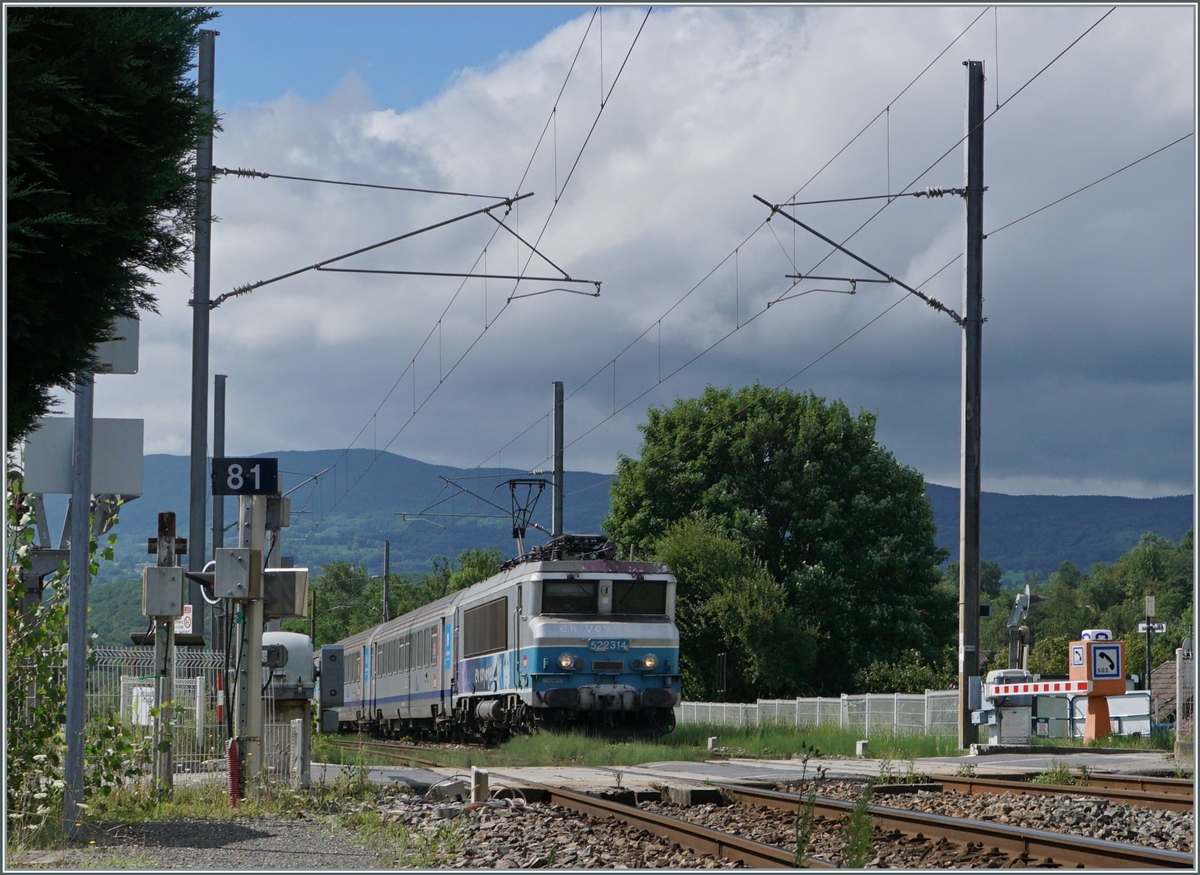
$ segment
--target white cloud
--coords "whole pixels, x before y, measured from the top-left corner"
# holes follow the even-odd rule
[[[470,465],[482,461],[548,411],[552,379],[573,392],[648,329],[617,363],[616,407],[649,393],[568,450],[568,467],[611,472],[618,452],[636,453],[643,409],[717,385],[777,384],[811,364],[789,387],[843,398],[852,409],[878,410],[880,436],[899,458],[944,483],[957,478],[959,336],[950,319],[911,299],[834,352],[829,351],[902,295],[895,287],[861,284],[854,296],[820,293],[775,305],[669,382],[658,381],[788,290],[787,272],[866,277],[872,273],[778,217],[755,233],[769,213],[752,195],[781,202],[803,187],[803,200],[897,192],[951,150],[917,185],[961,185],[966,57],[985,60],[988,110],[1011,95],[1104,12],[1097,8],[1010,7],[999,10],[999,59],[991,12],[900,98],[896,96],[978,13],[978,9],[939,7],[672,8],[653,12],[580,159],[573,164],[644,14],[624,7],[604,12],[603,84],[598,39],[589,35],[561,98],[557,98],[587,23],[582,17],[488,70],[464,70],[440,97],[403,114],[371,105],[365,84],[352,76],[315,104],[291,96],[226,114],[215,163],[281,174],[496,194],[535,191],[508,219],[520,234],[575,277],[604,280],[600,299],[558,292],[505,303],[513,283],[308,271],[226,302],[212,313],[211,371],[229,374],[229,451],[344,447],[366,425],[360,442],[431,461]],[[1023,491],[1190,491],[1194,468],[1191,421],[1178,406],[1193,397],[1195,148],[1192,140],[988,240],[986,258],[984,487],[1020,486]],[[992,230],[1193,130],[1193,9],[1121,7],[987,123],[985,225]],[[486,201],[267,180],[221,179],[216,188],[212,296],[481,208]],[[191,322],[189,278],[175,275],[160,286],[161,317],[147,316],[139,377],[103,379],[97,389],[97,414],[146,417],[147,452],[186,452]],[[961,202],[901,198],[856,234],[883,202],[800,207],[802,220],[909,283],[921,282],[962,250]],[[329,266],[402,270],[483,271],[511,273],[526,263],[528,250],[482,215]],[[567,403],[569,441],[614,413],[612,370],[601,373]],[[535,465],[544,453],[545,432],[536,428],[504,452],[505,464]],[[928,293],[961,310],[961,261],[930,282]],[[1102,436],[1132,412],[1155,425],[1116,447]],[[890,103],[890,109],[808,186],[815,173]],[[1008,428],[1036,406],[1037,431]],[[1128,385],[1132,377],[1143,390],[1135,406]]]

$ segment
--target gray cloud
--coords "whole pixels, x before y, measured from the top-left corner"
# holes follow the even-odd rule
[[[215,163],[286,174],[499,194],[534,191],[508,218],[521,235],[574,276],[604,280],[600,299],[557,292],[508,302],[512,282],[309,272],[225,303],[212,314],[212,371],[229,374],[229,452],[382,446],[430,462],[495,464],[502,446],[504,465],[535,466],[545,455],[551,380],[566,382],[568,467],[611,472],[618,453],[636,453],[643,411],[714,385],[778,384],[807,367],[790,385],[878,412],[880,440],[935,482],[957,483],[960,334],[953,322],[916,300],[906,300],[838,349],[833,349],[904,295],[894,287],[862,284],[855,295],[815,293],[762,309],[789,289],[788,272],[867,277],[870,272],[777,217],[753,200],[818,199],[898,192],[905,185],[962,185],[966,57],[985,60],[988,109],[1012,97],[987,124],[985,226],[991,231],[1193,130],[1193,9],[1122,7],[1014,98],[1013,94],[1104,12],[1088,7],[1000,8],[998,39],[990,11],[902,97],[903,88],[980,13],[970,8],[678,8],[653,12],[577,165],[575,159],[642,17],[636,9],[605,11],[602,81],[598,39],[588,37],[553,118],[550,114],[582,36],[582,18],[485,72],[465,70],[441,97],[403,114],[371,105],[366,86],[352,76],[316,103],[290,96],[227,113]],[[989,238],[985,250],[984,488],[1009,491],[1161,494],[1191,492],[1194,473],[1195,145],[1190,139],[1107,182]],[[268,180],[222,179],[215,193],[213,296],[478,208],[485,202]],[[189,278],[173,275],[159,287],[162,314],[144,320],[141,375],[100,380],[96,415],[145,417],[147,452],[187,452],[191,315]],[[880,201],[796,208],[805,222],[911,284],[923,282],[963,250],[961,201],[901,198],[856,233],[884,204]],[[519,271],[531,253],[484,216],[339,263],[390,270]],[[961,310],[961,260],[931,280],[925,291]],[[747,320],[748,324],[669,381],[658,381]],[[824,173],[816,171],[890,106]]]

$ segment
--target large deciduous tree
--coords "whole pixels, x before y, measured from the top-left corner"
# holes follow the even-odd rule
[[[680,666],[683,676],[683,693],[687,699],[747,701],[758,697],[787,696],[808,690],[816,650],[811,628],[788,607],[783,589],[771,576],[765,567],[715,521],[697,514],[673,524],[653,548],[656,558],[669,564],[677,579],[676,620],[680,634]],[[717,676],[717,656],[724,653],[726,669],[723,688]]]
[[[899,463],[875,438],[875,416],[865,411],[853,416],[842,402],[756,385],[735,391],[709,387],[700,398],[680,400],[667,409],[649,409],[640,458],[620,457],[605,531],[621,542],[649,548],[676,522],[699,512],[735,535],[780,586],[786,608],[817,635],[817,655],[809,689],[822,693],[851,691],[855,672],[877,661],[894,661],[913,648],[934,664],[953,632],[955,603],[938,584],[945,553],[936,546],[933,513],[920,472]]]
[[[196,189],[192,157],[200,136],[214,127],[189,76],[201,26],[218,14],[203,7],[109,7],[33,6],[6,8],[7,228],[7,441],[10,448],[52,407],[51,389],[72,384],[75,374],[93,368],[95,344],[108,338],[114,317],[154,309],[153,274],[181,269],[188,257],[194,221]]]

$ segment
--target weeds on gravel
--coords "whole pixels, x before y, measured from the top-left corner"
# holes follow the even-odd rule
[[[1090,770],[1085,766],[1080,766],[1078,779],[1073,773],[1070,766],[1058,760],[1052,760],[1049,768],[1030,779],[1030,783],[1058,785],[1072,785],[1081,784],[1085,785],[1090,782]]]
[[[860,799],[856,801],[852,810],[843,823],[844,844],[842,850],[841,868],[862,869],[871,858],[873,852],[874,824],[869,811],[869,806],[875,780],[869,780],[865,786]]]
[[[896,770],[890,759],[883,759],[880,763],[879,779],[875,783],[890,784],[915,784],[929,782],[929,776],[916,772],[914,761],[910,759],[906,761],[903,773]]]
[[[434,868],[446,866],[456,857],[466,841],[466,832],[458,822],[445,822],[430,830],[423,830],[385,819],[376,810],[367,810],[338,814],[336,821],[339,826],[351,830],[358,841],[375,851],[379,865],[388,868]]]
[[[794,860],[794,868],[807,868],[808,851],[812,839],[815,810],[816,791],[818,784],[824,780],[827,769],[823,766],[818,766],[816,777],[807,787],[807,792],[799,793],[795,835],[796,848]],[[802,766],[801,787],[806,779],[809,759],[820,755],[818,749],[810,745],[806,747],[801,758]]]

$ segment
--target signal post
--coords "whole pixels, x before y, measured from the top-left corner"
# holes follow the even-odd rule
[[[236,676],[233,680],[235,731],[238,769],[245,780],[253,779],[261,769],[263,712],[262,687],[263,583],[267,496],[278,492],[278,459],[232,458],[214,458],[212,464],[212,492],[214,496],[235,495],[239,500],[239,525],[238,548],[215,550],[214,595],[233,601],[237,608],[233,613],[237,640],[235,663]]]
[[[177,556],[186,552],[186,539],[176,538],[176,515],[165,510],[158,515],[157,538],[150,541],[148,546],[156,555],[156,565],[143,569],[142,613],[153,621],[155,700],[156,712],[153,717],[153,785],[156,792],[169,793],[172,787],[174,770],[172,718],[176,651],[174,621],[183,614],[184,592],[184,573],[177,563]]]
[[[225,613],[233,618],[237,640],[233,687],[236,753],[239,795],[244,794],[245,783],[259,774],[263,765],[263,643],[264,621],[270,618],[301,617],[306,614],[308,573],[307,568],[267,568],[266,530],[273,531],[273,550],[279,547],[280,529],[288,525],[289,501],[279,493],[277,458],[214,458],[212,459],[212,491],[214,496],[235,495],[239,500],[239,524],[238,547],[215,549],[215,566],[212,581],[215,596],[232,602],[234,609]]]

